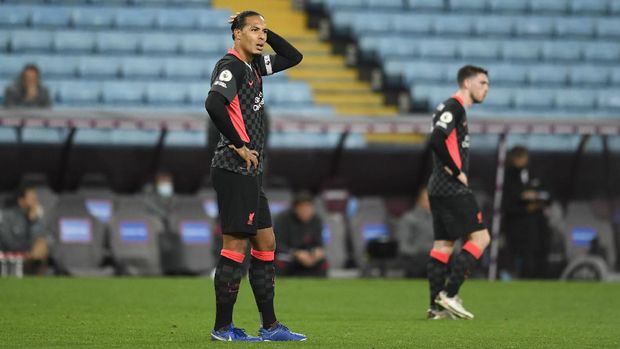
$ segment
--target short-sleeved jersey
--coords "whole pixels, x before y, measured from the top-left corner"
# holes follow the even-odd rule
[[[470,140],[468,132],[466,113],[462,102],[458,96],[453,96],[442,103],[438,106],[433,116],[433,122],[432,131],[438,130],[446,134],[446,147],[452,159],[458,168],[467,175],[469,167],[469,152]],[[449,174],[444,168],[445,166],[437,155],[433,152],[433,167],[431,176],[429,180],[428,189],[429,195],[434,196],[456,196],[471,193],[471,190]]]
[[[245,62],[234,49],[230,49],[226,55],[216,63],[211,80],[211,90],[221,93],[229,103],[227,107],[228,114],[235,129],[250,150],[256,150],[259,154],[259,163],[258,168],[246,169],[246,162],[232,149],[228,147],[231,143],[227,138],[220,134],[220,140],[216,148],[211,166],[231,171],[239,174],[255,176],[262,174],[265,158],[266,120],[265,116],[262,83],[262,76],[272,74],[272,64],[273,56],[265,55],[256,56],[250,64]]]

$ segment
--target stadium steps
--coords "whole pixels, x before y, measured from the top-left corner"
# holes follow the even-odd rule
[[[307,19],[305,13],[292,9],[292,1],[278,0],[264,0],[260,2],[244,0],[212,0],[213,7],[227,9],[234,13],[250,9],[258,12],[265,16],[266,22],[269,27],[286,38],[305,55],[301,64],[287,72],[290,79],[305,80],[312,89],[315,103],[320,104],[327,104],[333,106],[338,115],[397,116],[397,107],[383,105],[383,95],[372,91],[368,83],[358,80],[358,74],[355,69],[346,67],[344,58],[332,54],[331,44],[320,41],[318,31],[306,28]]]

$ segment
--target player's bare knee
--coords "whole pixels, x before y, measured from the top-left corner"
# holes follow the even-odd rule
[[[491,239],[488,230],[485,229],[474,233],[471,237],[472,242],[478,247],[482,250],[486,249],[490,243]]]
[[[248,244],[248,240],[243,238],[239,238],[232,236],[224,235],[223,248],[223,249],[228,250],[229,250],[240,253],[245,253]]]

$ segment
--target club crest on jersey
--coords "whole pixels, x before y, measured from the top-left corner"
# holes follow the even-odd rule
[[[229,70],[225,70],[221,72],[218,78],[219,80],[227,82],[231,80],[232,78],[232,74]]]
[[[452,122],[453,118],[452,114],[449,112],[445,112],[439,117],[440,121],[446,124]]]

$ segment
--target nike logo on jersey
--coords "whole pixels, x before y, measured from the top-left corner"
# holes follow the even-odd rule
[[[252,87],[254,83],[254,81],[249,81],[248,84],[251,88]]]

